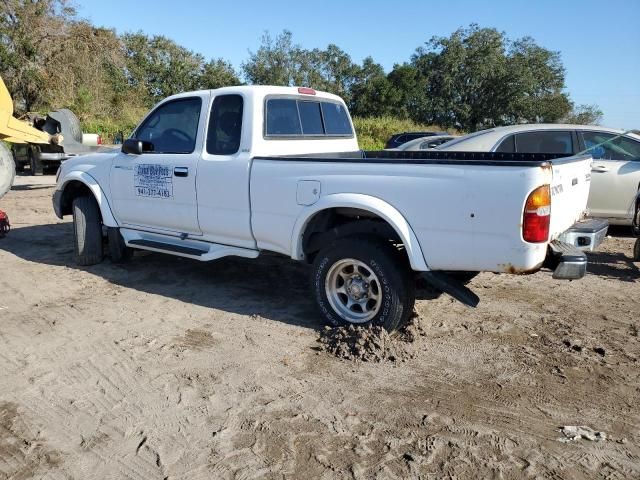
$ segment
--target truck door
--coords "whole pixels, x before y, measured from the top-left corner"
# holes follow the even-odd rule
[[[607,133],[592,131],[582,131],[581,135],[585,146],[593,158],[591,187],[588,205],[592,216],[631,221],[632,213],[632,205],[640,185],[640,141]]]
[[[204,240],[247,248],[256,248],[251,229],[249,194],[251,160],[249,150],[250,145],[251,121],[253,113],[251,102],[245,102],[242,94],[220,94],[213,99],[209,116],[206,143],[200,164],[197,182],[199,218]]]
[[[197,213],[196,177],[202,142],[198,135],[202,123],[201,114],[206,101],[202,96],[192,96],[164,102],[153,111],[134,132],[133,137],[146,143],[146,151],[142,155],[121,154],[114,161],[111,168],[110,183],[113,209],[116,217],[122,226],[200,235]]]

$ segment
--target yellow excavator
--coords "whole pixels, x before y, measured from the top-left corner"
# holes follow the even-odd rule
[[[33,127],[26,122],[19,120],[13,116],[14,112],[13,101],[5,84],[0,76],[0,140],[11,143],[62,144],[62,136],[58,134],[54,135],[41,131]],[[10,190],[14,180],[15,174],[15,166],[12,154],[2,141],[0,144],[0,199]],[[0,239],[8,232],[10,227],[7,215],[0,210]]]

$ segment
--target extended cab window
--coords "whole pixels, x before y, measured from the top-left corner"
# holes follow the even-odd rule
[[[265,117],[266,125],[265,131],[266,137],[298,137],[311,136],[315,137],[330,136],[352,136],[353,132],[346,109],[340,104],[327,101],[309,100],[286,98],[269,98],[266,103],[266,113]]]
[[[221,155],[228,155],[235,154],[239,150],[241,137],[243,108],[243,99],[241,95],[218,95],[214,100],[210,115],[206,147],[208,154]]]
[[[201,101],[199,97],[174,100],[163,104],[154,111],[136,131],[135,138],[153,144],[153,153],[176,154],[185,154],[192,153],[195,149],[201,106]]]
[[[640,142],[624,137],[615,138],[617,135],[599,132],[582,132],[581,134],[588,153],[592,155],[594,159],[627,161],[640,161]]]
[[[538,131],[536,132],[529,132],[517,134],[515,139],[516,145],[516,151],[519,153],[543,153],[566,154],[573,154],[573,145],[571,131]]]

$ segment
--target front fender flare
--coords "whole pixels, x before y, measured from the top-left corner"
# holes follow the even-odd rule
[[[416,271],[429,271],[419,241],[404,216],[393,206],[381,199],[372,196],[361,194],[342,193],[324,196],[316,203],[304,209],[297,219],[293,230],[291,242],[291,258],[298,260],[304,259],[303,244],[302,238],[305,230],[311,219],[318,213],[325,210],[335,208],[352,208],[369,211],[385,220],[396,232],[404,244],[412,269]]]
[[[85,172],[79,171],[73,171],[64,176],[60,190],[63,193],[68,184],[73,181],[77,181],[89,188],[97,202],[101,212],[103,224],[108,227],[118,227],[118,224],[114,216],[106,196],[95,178]]]

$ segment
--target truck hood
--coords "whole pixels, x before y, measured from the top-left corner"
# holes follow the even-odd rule
[[[86,171],[91,168],[102,165],[106,162],[110,162],[120,153],[120,149],[114,148],[113,150],[104,152],[74,156],[62,162],[62,167],[63,171],[76,170]]]

